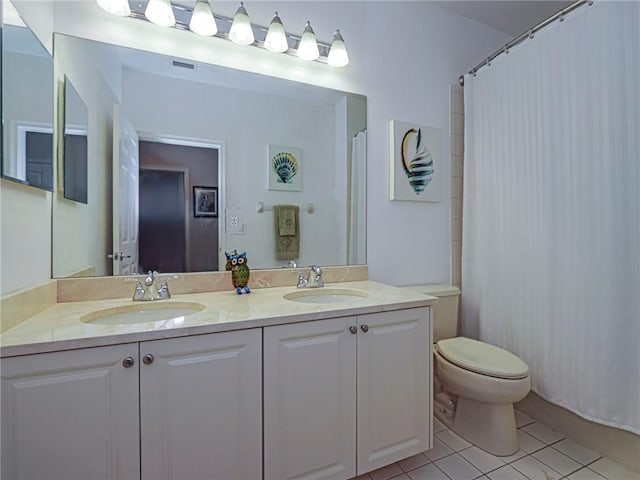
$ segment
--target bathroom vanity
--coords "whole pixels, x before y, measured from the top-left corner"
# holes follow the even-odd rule
[[[130,299],[59,303],[2,333],[2,472],[9,478],[82,478],[155,479],[168,478],[263,479],[309,478],[348,479],[428,449],[431,445],[431,304],[436,299],[370,281],[336,283],[331,291],[358,292],[353,298],[340,298],[334,303],[310,303],[284,298],[297,290],[291,287],[257,289],[248,296],[225,292],[179,295],[179,302],[199,303],[204,309],[180,319],[119,325],[86,324],[93,312],[130,305]]]

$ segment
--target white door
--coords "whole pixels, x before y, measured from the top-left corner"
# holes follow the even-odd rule
[[[430,408],[431,362],[431,336],[429,308],[417,308],[359,316],[357,359],[358,369],[357,393],[358,397],[358,474],[365,473],[430,448],[431,414]]]
[[[356,326],[356,317],[341,318],[270,327],[264,328],[264,432],[265,480],[306,479],[347,479],[355,477],[356,379],[356,336],[349,329]]]
[[[139,479],[139,427],[137,344],[126,344],[110,347],[103,347],[2,359],[2,440],[2,478],[37,480]],[[129,367],[124,367],[123,360],[129,357],[134,363]]]
[[[113,126],[113,249],[112,255],[114,275],[130,275],[138,273],[138,256],[139,170],[139,157],[138,136],[133,126],[120,112],[120,105],[114,105]]]
[[[140,368],[141,462],[142,478],[146,480],[185,479],[230,480],[262,479],[262,341],[260,328],[238,331],[145,342],[140,344],[142,364]]]

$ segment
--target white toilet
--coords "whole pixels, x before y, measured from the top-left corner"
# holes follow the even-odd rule
[[[460,291],[456,286],[442,285],[428,285],[408,288],[439,298],[439,302],[433,307],[434,349],[434,412],[437,418],[451,429],[481,449],[498,456],[508,456],[518,451],[519,445],[512,404],[526,397],[530,389],[530,380],[526,363],[508,351],[476,340],[458,336],[458,304]]]

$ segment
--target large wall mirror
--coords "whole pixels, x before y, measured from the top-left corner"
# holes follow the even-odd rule
[[[366,97],[357,95],[92,41],[58,34],[54,35],[56,79],[68,78],[88,107],[88,200],[86,205],[57,198],[53,202],[53,277],[123,275],[154,269],[163,272],[215,271],[225,269],[224,251],[246,251],[251,269],[284,267],[291,258],[300,265],[350,265],[366,263]]]
[[[53,190],[53,116],[54,112],[53,79],[53,59],[31,30],[22,22],[15,9],[7,10],[12,4],[3,1],[4,16],[1,37],[2,53],[2,176],[7,179],[49,191]]]

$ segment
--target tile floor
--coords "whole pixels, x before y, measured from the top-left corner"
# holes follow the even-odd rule
[[[589,449],[582,446],[561,434],[521,413],[516,410],[516,420],[521,449],[515,454],[509,457],[496,457],[474,446],[447,428],[434,417],[434,444],[432,449],[383,468],[358,477],[354,480],[557,480],[640,480],[640,474],[635,473]]]

